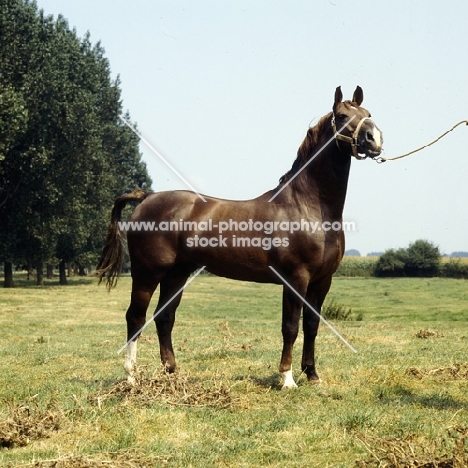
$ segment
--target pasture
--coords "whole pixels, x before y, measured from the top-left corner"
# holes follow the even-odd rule
[[[0,462],[1,466],[70,467],[239,467],[278,466],[304,467],[465,466],[468,434],[468,285],[465,280],[435,278],[417,279],[335,278],[328,298],[352,309],[351,320],[333,322],[337,329],[359,352],[355,355],[325,326],[321,324],[316,344],[317,370],[324,383],[311,386],[299,372],[302,335],[297,339],[293,361],[293,373],[300,388],[282,393],[277,370],[281,352],[281,287],[199,276],[187,287],[177,316],[173,342],[180,371],[171,377],[161,373],[155,326],[150,324],[140,340],[138,360],[140,385],[132,389],[124,383],[123,356],[116,353],[125,342],[125,312],[129,302],[130,278],[124,276],[110,294],[93,279],[71,278],[69,286],[60,287],[54,282],[35,288],[16,278],[16,289],[0,290],[1,355],[0,392]],[[429,464],[425,465],[404,465],[405,460]]]

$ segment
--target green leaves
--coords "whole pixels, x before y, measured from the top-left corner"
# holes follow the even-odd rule
[[[100,44],[92,46],[88,36],[80,40],[61,15],[56,19],[44,15],[34,4],[24,0],[0,0],[0,62],[2,66],[0,73],[0,215],[2,222],[0,229],[0,260],[12,259],[23,262],[31,260],[38,264],[48,261],[64,260],[69,262],[94,250],[98,253],[107,223],[107,213],[115,197],[138,186],[148,188],[151,184],[145,165],[141,160],[137,139],[119,120],[122,110],[119,80],[111,77],[109,63]]]
[[[438,247],[426,240],[417,240],[406,249],[400,249],[396,250],[392,249],[386,251],[378,260],[376,264],[375,271],[375,276],[406,276],[415,277],[419,276],[424,277],[438,276],[441,255]]]

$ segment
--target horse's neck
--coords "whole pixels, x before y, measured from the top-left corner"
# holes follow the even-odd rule
[[[346,197],[351,162],[351,158],[342,154],[335,142],[331,142],[324,151],[324,156],[321,161],[321,166],[317,173],[314,172],[312,177],[319,187],[319,196],[322,213],[326,212],[326,218],[332,220],[341,220]]]
[[[321,146],[329,139],[324,137],[320,143],[311,153],[308,158],[315,158],[284,191],[284,197],[286,202],[304,206],[306,210],[320,211],[323,221],[341,220],[345,202],[351,161],[349,157],[342,154],[334,141],[330,143],[315,157]]]

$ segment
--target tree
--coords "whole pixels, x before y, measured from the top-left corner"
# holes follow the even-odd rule
[[[389,249],[382,254],[378,259],[374,269],[374,275],[382,277],[396,277],[405,275],[405,267],[407,260],[407,253],[406,249],[400,249],[396,250],[392,249]]]
[[[397,250],[389,249],[380,256],[376,264],[374,272],[375,276],[417,276],[426,277],[435,276],[439,273],[440,260],[441,256],[438,247],[426,240],[417,240],[406,249],[401,248]]]
[[[351,250],[347,250],[344,252],[344,256],[349,256],[360,257],[361,255],[359,251],[355,249],[349,249]]]
[[[89,261],[98,254],[107,224],[107,213],[115,197],[136,187],[150,188],[151,182],[138,149],[138,138],[119,120],[122,110],[119,78],[112,80],[108,61],[100,44],[92,46],[88,35],[81,41],[61,15],[55,20],[38,11],[36,5],[25,0],[1,0],[0,19],[0,61],[2,65],[0,78],[0,215],[5,222],[0,229],[0,260],[31,263],[36,267],[38,285],[42,282],[43,265],[48,262],[60,263],[62,272],[65,264],[79,258]],[[61,274],[61,282],[66,281],[66,276]]]
[[[429,241],[425,240],[417,240],[408,247],[407,251],[408,257],[405,266],[405,270],[408,276],[418,276],[427,277],[436,276],[439,271],[440,261],[441,255],[438,247]]]

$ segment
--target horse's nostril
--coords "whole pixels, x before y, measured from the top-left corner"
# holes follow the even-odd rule
[[[367,141],[374,141],[374,138],[372,133],[368,131],[367,133],[366,131],[366,137]]]

